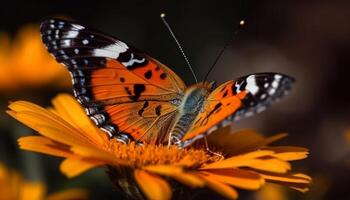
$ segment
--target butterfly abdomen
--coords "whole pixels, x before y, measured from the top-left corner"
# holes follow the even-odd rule
[[[170,139],[173,144],[175,143],[175,144],[179,142],[187,132],[189,128],[198,114],[203,108],[204,102],[207,97],[209,93],[209,88],[197,85],[194,86],[189,88],[186,92],[183,99],[181,104],[179,107],[179,115],[171,131],[171,137]]]

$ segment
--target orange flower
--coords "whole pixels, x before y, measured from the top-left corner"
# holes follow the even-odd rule
[[[72,189],[59,192],[46,196],[46,189],[44,184],[39,182],[30,182],[23,179],[17,172],[8,170],[4,165],[0,164],[0,199],[5,200],[28,200],[26,199],[35,200],[80,200],[87,199],[87,192],[83,190],[79,189]]]
[[[175,182],[194,188],[208,187],[227,198],[234,199],[238,197],[237,189],[256,190],[264,185],[266,181],[288,186],[300,191],[307,191],[311,178],[303,174],[289,173],[291,166],[289,162],[305,158],[309,150],[298,147],[271,147],[266,145],[286,135],[279,135],[266,138],[256,133],[251,131],[234,134],[226,134],[229,139],[236,144],[225,148],[223,154],[226,157],[210,154],[203,148],[190,147],[186,149],[179,149],[175,146],[166,146],[145,144],[141,146],[131,143],[127,145],[108,139],[106,134],[93,125],[80,106],[71,95],[61,94],[52,100],[54,107],[50,109],[46,109],[25,101],[18,101],[11,104],[8,113],[15,118],[38,132],[42,136],[30,136],[19,138],[19,144],[21,149],[38,152],[65,158],[60,166],[60,170],[69,177],[74,177],[92,168],[99,166],[108,166],[110,178],[116,186],[133,198],[140,199],[144,195],[149,199],[170,199],[172,195],[172,190],[169,183]],[[212,139],[212,145],[217,142]]]
[[[52,56],[48,54],[46,49],[42,44],[38,26],[30,25],[22,28],[12,43],[6,34],[0,34],[0,90],[5,91],[10,91],[14,89],[19,89],[23,88],[45,86],[49,84],[52,84],[59,87],[66,87],[70,85],[70,80],[68,72],[64,68],[64,67],[57,63]]]

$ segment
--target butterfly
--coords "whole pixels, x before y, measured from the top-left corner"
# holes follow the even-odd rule
[[[258,113],[287,93],[294,81],[292,77],[278,73],[257,73],[228,81],[213,89],[213,84],[205,82],[187,86],[178,75],[162,63],[139,50],[116,38],[73,22],[59,19],[50,18],[44,20],[41,24],[41,31],[42,39],[48,50],[56,59],[60,63],[66,66],[71,75],[74,95],[92,121],[111,138],[123,143],[135,142],[155,144],[164,144],[169,141],[180,148],[187,147],[195,141],[204,137],[220,127],[229,125],[232,121]]]

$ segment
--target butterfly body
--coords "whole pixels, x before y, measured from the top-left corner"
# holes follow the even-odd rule
[[[232,121],[258,113],[287,93],[294,81],[290,76],[278,73],[260,73],[248,75],[237,79],[228,81],[215,88],[209,83],[200,83],[188,87],[171,69],[153,58],[122,41],[106,34],[93,30],[76,23],[58,19],[47,19],[42,22],[41,27],[42,39],[48,50],[59,62],[66,66],[72,77],[74,95],[94,123],[110,137],[124,143],[134,141],[143,143],[162,144],[169,142],[182,148],[209,134],[219,127],[229,125]]]
[[[207,98],[210,93],[211,87],[208,83],[200,83],[202,84],[197,84],[189,87],[186,91],[184,96],[182,99],[178,109],[178,115],[176,116],[175,123],[170,132],[170,142],[175,144],[179,143],[185,134],[186,134],[199,112],[203,112],[205,102]]]

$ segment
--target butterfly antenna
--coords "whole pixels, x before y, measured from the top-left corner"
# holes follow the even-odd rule
[[[241,20],[238,25],[238,27],[231,36],[229,40],[225,43],[224,47],[223,47],[214,61],[214,62],[211,66],[209,70],[205,76],[203,81],[204,83],[207,79],[209,75],[214,68],[214,67],[217,63],[223,54],[226,49],[233,40],[235,37],[244,26],[245,25],[245,21],[243,20]]]
[[[181,45],[177,39],[169,24],[167,22],[165,18],[165,13],[161,13],[160,16],[162,21],[165,25],[173,38],[175,41],[185,60],[194,78],[196,83],[198,83],[198,81],[193,69]]]

